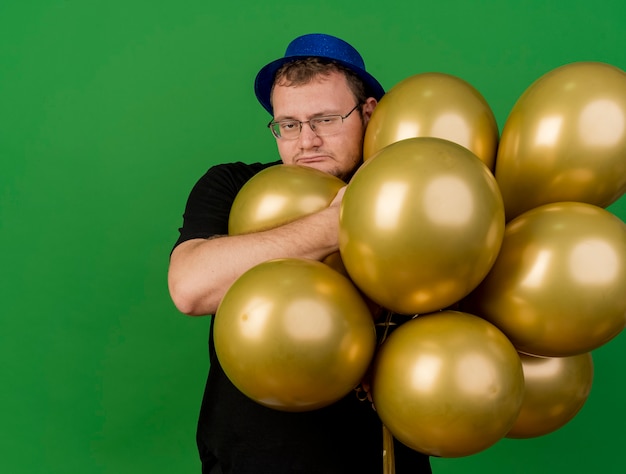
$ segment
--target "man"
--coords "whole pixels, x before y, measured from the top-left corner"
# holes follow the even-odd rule
[[[382,429],[380,421],[369,403],[361,401],[352,393],[329,407],[302,413],[289,413],[263,407],[240,393],[226,377],[215,354],[211,328],[209,341],[210,369],[199,420],[197,438],[204,473],[267,474],[294,473],[380,473],[382,469]],[[312,167],[348,181],[361,163],[363,138],[368,121],[384,90],[377,80],[367,72],[360,54],[348,43],[328,35],[312,34],[298,37],[289,44],[285,56],[263,67],[255,80],[256,97],[273,118],[269,126],[275,138],[282,163]],[[230,285],[248,269],[269,259],[294,257],[320,260],[338,250],[339,207],[343,189],[326,209],[273,229],[244,235],[227,236],[230,206],[239,190],[254,174],[275,163],[232,163],[212,167],[196,184],[187,202],[181,234],[171,255],[168,282],[173,301],[183,313],[191,315],[213,315]],[[430,473],[429,458],[396,443],[396,472]]]

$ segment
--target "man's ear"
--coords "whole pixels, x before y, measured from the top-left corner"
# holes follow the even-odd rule
[[[369,97],[363,106],[363,113],[364,123],[367,125],[376,106],[378,102],[374,97]]]

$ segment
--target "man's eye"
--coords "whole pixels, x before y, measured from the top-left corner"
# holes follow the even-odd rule
[[[286,131],[292,130],[297,127],[297,122],[280,122],[279,124],[281,129],[284,130],[288,130]]]
[[[314,122],[317,124],[323,125],[326,125],[333,122],[334,121],[334,117],[320,117],[316,119],[314,119]]]

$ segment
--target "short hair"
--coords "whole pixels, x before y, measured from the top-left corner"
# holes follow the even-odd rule
[[[346,77],[348,85],[355,98],[359,104],[364,104],[369,96],[364,83],[353,71],[336,62],[316,57],[308,57],[310,58],[299,59],[289,62],[280,67],[276,73],[270,94],[271,99],[275,85],[280,83],[289,86],[307,84],[320,75],[329,75],[334,72],[342,73]]]

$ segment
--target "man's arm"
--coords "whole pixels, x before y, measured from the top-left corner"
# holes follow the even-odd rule
[[[232,236],[224,236],[208,239],[193,239],[179,244],[174,250],[171,256],[168,277],[169,291],[176,307],[182,312],[189,315],[203,315],[214,314],[225,293],[238,277],[257,264],[276,258],[298,257],[319,260],[338,250],[339,205],[345,188],[343,188],[328,208],[276,228],[256,233]]]

